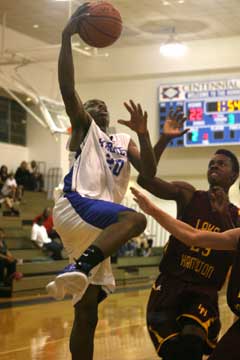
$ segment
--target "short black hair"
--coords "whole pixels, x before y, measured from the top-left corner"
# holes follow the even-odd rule
[[[97,99],[90,99],[86,101],[83,105],[84,108],[87,112],[90,106],[90,108],[91,108],[93,104],[98,103],[100,102],[105,104],[106,103],[102,100],[95,98]]]
[[[235,154],[230,151],[226,149],[219,149],[215,152],[215,156],[217,154],[221,154],[227,157],[231,160],[233,172],[235,172],[238,176],[239,174],[239,162]]]

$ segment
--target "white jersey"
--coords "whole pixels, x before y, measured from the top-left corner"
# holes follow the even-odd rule
[[[64,192],[75,191],[84,196],[94,199],[100,199],[108,201],[120,203],[126,192],[130,176],[130,165],[127,154],[130,136],[126,134],[116,134],[108,135],[101,130],[93,120],[92,120],[87,134],[78,151],[76,151],[71,170],[64,178]]]

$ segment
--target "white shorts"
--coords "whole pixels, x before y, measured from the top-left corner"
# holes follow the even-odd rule
[[[53,210],[53,218],[55,228],[61,238],[68,255],[71,262],[80,257],[83,252],[92,244],[104,228],[116,222],[118,213],[124,211],[133,211],[133,210],[121,205],[105,201],[86,198],[75,192],[65,194],[58,199]],[[95,267],[91,272],[92,275],[90,279],[90,284],[101,285],[106,294],[114,291],[115,287],[115,280],[112,271],[110,260],[110,258],[108,258]],[[75,304],[79,301],[77,293],[73,298],[73,303]]]

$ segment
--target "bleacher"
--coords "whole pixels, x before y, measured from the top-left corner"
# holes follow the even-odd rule
[[[24,203],[20,205],[21,217],[9,217],[0,215],[0,227],[4,228],[6,232],[6,239],[7,245],[12,254],[18,259],[22,259],[17,266],[17,271],[23,273],[24,277],[19,281],[14,281],[12,295],[21,295],[29,293],[34,294],[41,294],[45,293],[45,285],[54,278],[58,272],[62,270],[68,263],[67,255],[63,252],[64,260],[57,261],[53,261],[50,257],[48,253],[36,248],[30,239],[31,227],[31,221],[36,215],[40,214],[45,207],[53,205],[52,201],[47,200],[45,193],[26,192],[24,196]],[[117,263],[113,265],[113,269],[116,280],[117,286],[134,286],[138,284],[150,284],[157,275],[158,271],[158,266],[161,255],[161,248],[153,248],[152,256],[146,257],[122,257],[118,258]],[[1,295],[1,286],[0,288],[0,297]]]

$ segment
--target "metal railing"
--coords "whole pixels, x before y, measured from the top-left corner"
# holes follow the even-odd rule
[[[61,181],[62,179],[62,169],[58,167],[52,167],[54,168],[49,168],[47,174],[45,178],[45,183],[46,183],[45,187],[47,192],[47,198],[49,199],[53,199],[53,195],[55,187],[57,187]]]

